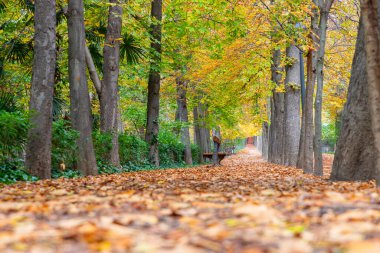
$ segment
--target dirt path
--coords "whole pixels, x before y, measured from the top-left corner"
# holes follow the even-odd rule
[[[271,252],[291,253],[324,252],[361,252],[380,253],[380,207],[373,183],[333,183],[326,180],[304,175],[296,169],[265,163],[254,149],[248,148],[238,155],[232,156],[223,161],[223,166],[215,168],[203,166],[196,168],[132,173],[88,178],[50,180],[33,183],[21,183],[0,189],[0,252],[69,252],[80,253],[101,251],[106,252],[241,252],[248,253]]]

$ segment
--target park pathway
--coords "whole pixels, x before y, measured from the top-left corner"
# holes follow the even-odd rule
[[[224,160],[221,167],[200,166],[193,168],[150,171],[74,179],[45,180],[34,183],[20,183],[0,188],[0,252],[28,252],[45,253],[54,252],[73,253],[100,252],[176,252],[180,253],[221,252],[261,253],[268,252],[293,253],[326,252],[365,252],[372,253],[380,252],[380,203],[372,182],[338,183],[307,175],[296,169],[265,163],[253,147],[248,147],[241,152]]]

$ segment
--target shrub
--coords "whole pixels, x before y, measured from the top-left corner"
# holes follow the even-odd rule
[[[185,147],[184,146],[181,142],[180,138],[170,129],[162,129],[159,133],[158,137],[159,145],[159,156],[161,165],[165,166],[179,164],[183,165],[184,161],[184,160],[183,156]]]
[[[126,133],[119,135],[119,151],[121,164],[126,165],[133,166],[144,165],[148,164],[147,158],[148,152],[148,147],[147,143],[138,136],[134,135],[131,135],[127,133]]]
[[[22,160],[16,160],[11,162],[5,163],[0,165],[0,183],[7,184],[16,183],[14,182],[21,181],[36,181],[37,179],[38,178],[32,176],[24,170],[22,166],[23,162]]]
[[[27,115],[21,112],[12,112],[0,111],[0,163],[6,163],[10,162],[15,159],[20,157],[26,143],[29,126],[29,119]]]
[[[67,178],[77,178],[81,176],[80,172],[77,170],[72,169],[68,169],[63,171],[57,169],[53,169],[52,174],[52,178],[58,178],[62,177]]]
[[[104,163],[106,162],[107,158],[107,153],[108,155],[112,148],[112,134],[110,133],[103,133],[98,130],[99,131],[94,132],[93,135],[94,144],[95,152],[97,159]]]
[[[59,120],[54,122],[53,123],[52,146],[52,164],[53,168],[58,169],[60,164],[63,163],[65,164],[67,169],[73,168],[77,158],[77,150],[78,150],[77,146],[76,141],[79,136],[79,133],[71,128],[70,122],[65,120]]]
[[[121,173],[122,171],[122,169],[107,163],[100,161],[98,161],[97,165],[99,170],[99,174],[112,174]]]
[[[199,165],[200,161],[200,148],[199,146],[195,144],[191,144],[191,148],[192,156],[193,164],[197,164],[198,163]]]

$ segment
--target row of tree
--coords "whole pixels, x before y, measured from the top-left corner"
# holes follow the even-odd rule
[[[109,162],[116,166],[120,166],[118,139],[120,117],[118,105],[119,98],[118,89],[120,47],[122,20],[122,0],[110,0],[107,30],[103,51],[104,62],[103,67],[103,80],[99,78],[86,42],[84,18],[84,5],[82,0],[70,0],[67,7],[64,11],[67,18],[68,27],[70,100],[70,118],[74,129],[79,132],[78,145],[78,155],[77,166],[80,172],[85,175],[96,175],[98,171],[95,156],[92,137],[92,118],[89,93],[85,66],[89,66],[89,71],[97,92],[100,104],[101,132],[112,134],[112,148],[108,155]],[[51,178],[51,141],[53,93],[55,81],[56,51],[56,5],[55,0],[37,0],[34,4],[35,8],[34,15],[35,26],[33,76],[30,97],[30,111],[34,112],[31,118],[32,126],[29,132],[29,138],[26,153],[26,166],[32,174],[41,178]],[[162,0],[154,0],[152,4],[152,16],[153,20],[150,31],[152,42],[151,46],[154,52],[149,78],[148,113],[146,139],[150,145],[150,157],[158,167],[158,154],[157,145],[160,75],[159,65],[161,52],[161,32]]]
[[[30,98],[33,126],[30,131],[27,149],[27,168],[36,168],[33,174],[45,178],[44,171],[49,171],[49,140],[53,108],[55,121],[59,100],[71,105],[58,118],[70,119],[75,130],[80,133],[78,168],[85,174],[96,173],[91,124],[112,138],[112,148],[106,151],[106,162],[120,166],[118,132],[124,130],[145,139],[149,147],[149,160],[155,166],[159,165],[158,150],[163,148],[171,136],[162,136],[168,129],[183,142],[185,162],[192,163],[191,149],[196,143],[200,150],[198,160],[202,161],[201,153],[210,151],[210,129],[220,126],[224,139],[233,139],[245,136],[251,136],[260,131],[263,122],[268,120],[272,122],[263,125],[269,129],[263,132],[269,138],[264,138],[271,161],[293,165],[297,163],[299,150],[305,158],[304,148],[298,149],[301,132],[308,137],[306,146],[310,147],[310,138],[315,132],[306,127],[313,123],[313,113],[302,113],[308,123],[301,131],[300,96],[304,102],[303,109],[313,110],[312,91],[302,88],[303,64],[301,55],[308,56],[308,73],[322,73],[316,69],[322,61],[316,61],[324,33],[319,31],[326,17],[327,1],[289,0],[225,1],[203,0],[190,3],[184,0],[170,0],[165,3],[154,1],[115,1],[83,0],[82,4],[72,1],[68,7],[66,1],[37,1],[35,5],[28,0],[18,0],[12,3],[0,4],[0,36],[4,50],[0,54],[0,77],[3,89],[19,95],[16,102],[27,112],[26,103]],[[336,3],[333,14],[336,31],[330,30],[331,37],[328,43],[327,63],[335,68],[327,68],[327,98],[324,105],[333,119],[343,103],[332,99],[345,96],[345,85],[335,83],[347,80],[346,59],[351,57],[352,47],[348,47],[344,36],[355,33],[352,28],[352,14],[355,10],[351,0]],[[48,2],[52,5],[49,10],[41,9]],[[317,118],[321,104],[317,103],[315,114]],[[16,12],[19,18],[15,21],[11,21]],[[34,41],[35,54],[30,53]],[[128,66],[123,59],[135,63]],[[99,145],[94,138],[96,153]],[[40,17],[56,16],[44,20]],[[337,46],[338,50],[332,50],[330,46]],[[194,140],[190,140],[192,127]],[[33,65],[33,80],[30,74]],[[27,60],[34,57],[34,63]],[[35,30],[30,27],[35,22]]]
[[[311,17],[308,47],[306,54],[307,58],[306,67],[306,77],[307,83],[305,88],[304,65],[303,57],[305,52],[300,47],[294,39],[286,49],[286,59],[284,64],[281,60],[283,52],[279,49],[274,50],[272,58],[272,75],[271,80],[275,85],[272,96],[268,102],[268,109],[270,116],[270,124],[264,122],[263,131],[262,144],[261,146],[264,157],[270,162],[301,168],[306,173],[312,173],[316,175],[323,175],[323,170],[321,146],[322,132],[322,101],[325,49],[327,34],[327,23],[333,0],[314,0],[311,10]],[[278,20],[274,20],[273,25],[274,29],[279,29],[282,25]],[[278,90],[284,80],[285,90]],[[317,81],[316,98],[314,103],[315,85]],[[285,78],[282,77],[283,69],[285,64]],[[297,22],[294,26],[301,26]],[[265,6],[269,9],[271,6]]]
[[[112,147],[106,157],[108,162],[115,166],[120,166],[118,135],[122,130],[119,103],[120,97],[118,84],[120,65],[120,45],[122,38],[122,18],[124,1],[118,0],[110,0],[108,10],[108,20],[106,28],[102,64],[102,73],[98,73],[95,61],[86,40],[83,0],[71,0],[61,10],[67,19],[68,29],[68,63],[70,90],[70,118],[73,129],[79,132],[77,168],[84,175],[96,175],[98,171],[92,137],[92,122],[91,101],[87,78],[87,71],[96,91],[100,107],[100,128],[101,132],[112,135]],[[54,84],[56,84],[57,46],[56,22],[57,16],[55,0],[37,0],[34,5],[34,22],[35,26],[34,47],[33,76],[30,94],[30,109],[33,113],[31,118],[32,126],[29,132],[28,142],[26,150],[26,168],[34,175],[40,178],[51,178],[51,138]],[[159,167],[158,142],[160,106],[160,92],[162,77],[162,23],[163,9],[162,0],[153,0],[151,4],[151,21],[148,29],[150,41],[150,67],[148,78],[147,111],[145,133],[145,139],[149,147],[149,161],[155,166]],[[187,101],[187,93],[189,82],[184,76],[183,71],[177,71],[175,80],[177,92],[177,105],[176,120],[179,124],[178,132],[185,147],[184,159],[187,164],[192,164],[191,142],[189,127],[189,115]],[[194,140],[201,149],[199,160],[203,161],[202,153],[210,151],[210,131],[206,124],[207,108],[200,102],[193,108],[194,130]],[[142,19],[138,15],[134,19]]]
[[[302,99],[302,114],[301,131],[299,131],[300,110],[298,106],[300,101],[299,88],[294,96],[293,83],[302,84],[302,58],[297,56],[299,52],[296,47],[289,47],[287,51],[287,57],[293,57],[292,65],[286,67],[286,89],[285,93],[274,92],[270,102],[271,125],[264,124],[261,148],[265,157],[271,162],[302,168],[305,173],[312,173],[319,176],[323,175],[323,169],[321,147],[321,110],[323,83],[323,69],[328,17],[333,1],[313,1],[318,8],[313,9],[310,37],[313,45],[307,53],[307,82],[305,95]],[[361,0],[361,16],[359,24],[354,58],[352,63],[350,84],[348,90],[347,101],[341,116],[340,134],[337,143],[331,176],[331,180],[365,180],[376,179],[377,185],[380,186],[380,144],[380,127],[379,123],[380,111],[380,74],[380,27],[379,12],[380,0]],[[279,51],[273,53],[273,72],[272,79],[278,86],[279,65]],[[314,97],[314,88],[315,78],[317,82],[316,96]],[[315,111],[312,111],[313,99],[315,103]],[[301,61],[301,66],[293,64]],[[313,125],[313,115],[316,117]],[[289,105],[289,101],[293,101],[293,104]]]

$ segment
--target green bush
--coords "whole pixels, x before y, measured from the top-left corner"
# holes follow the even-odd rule
[[[70,122],[65,120],[60,120],[53,122],[52,147],[52,165],[54,169],[58,169],[60,164],[63,163],[65,164],[67,169],[73,168],[75,163],[77,159],[77,150],[78,150],[77,146],[76,141],[79,136],[78,132],[72,129]]]
[[[148,164],[147,158],[148,154],[148,147],[147,143],[138,136],[134,135],[131,135],[127,133],[126,133],[119,135],[119,151],[121,164],[131,166],[135,166],[144,165]]]
[[[103,133],[98,130],[99,131],[94,132],[93,135],[94,145],[96,157],[98,160],[104,163],[107,159],[107,153],[108,155],[112,148],[112,134],[108,133]]]
[[[21,112],[12,112],[0,111],[0,160],[1,164],[10,162],[15,159],[20,157],[26,143],[29,126],[29,119],[27,115]]]
[[[159,133],[158,137],[159,145],[159,152],[160,164],[163,166],[182,164],[184,163],[184,159],[183,156],[185,147],[184,146],[181,142],[180,138],[170,129],[162,129]]]
[[[57,169],[53,169],[52,174],[52,178],[54,178],[54,179],[62,177],[67,178],[77,178],[81,176],[80,172],[77,170],[72,169],[68,169],[63,171]]]
[[[32,176],[23,169],[22,168],[23,161],[21,160],[14,160],[16,161],[5,163],[0,165],[0,183],[6,184],[10,184],[14,183],[18,181],[36,181],[37,179],[38,178]]]
[[[97,166],[98,166],[99,174],[115,174],[123,172],[123,170],[122,169],[107,163],[106,162],[98,161]]]

